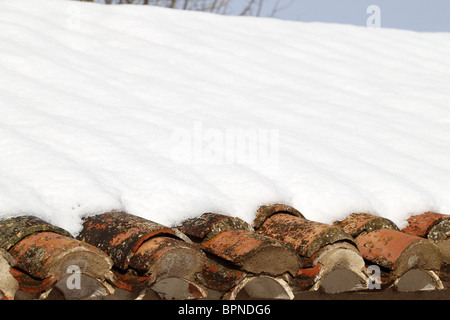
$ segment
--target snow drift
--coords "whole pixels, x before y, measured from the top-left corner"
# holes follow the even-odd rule
[[[171,226],[183,219],[214,211],[240,217],[251,223],[258,206],[272,202],[282,202],[294,206],[310,219],[328,223],[354,212],[369,212],[389,218],[401,226],[410,215],[428,210],[450,212],[450,33],[420,33],[390,29],[373,30],[361,27],[331,24],[292,22],[261,18],[231,17],[142,6],[114,6],[58,0],[16,0],[0,1],[0,217],[23,214],[34,214],[75,234],[81,229],[81,217],[114,209],[126,211]]]

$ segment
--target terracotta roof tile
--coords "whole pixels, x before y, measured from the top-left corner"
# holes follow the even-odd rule
[[[296,274],[301,266],[300,259],[292,249],[284,243],[263,235],[256,234],[251,226],[240,219],[223,215],[206,213],[198,218],[185,221],[179,229],[195,239],[200,240],[199,246],[202,250],[221,258],[235,265],[239,268],[247,272],[256,273],[267,273],[273,275],[280,275],[287,272],[292,275]]]
[[[353,238],[341,228],[313,221],[288,214],[282,213],[271,215],[258,229],[257,232],[290,244],[300,256],[309,258],[325,245],[340,241],[346,241],[353,242]]]
[[[304,267],[297,276],[297,281],[300,287],[316,290],[320,288],[328,292],[335,292],[364,289],[367,278],[364,271],[364,261],[355,246],[353,237],[342,228],[313,221],[306,219],[299,211],[287,206],[277,204],[262,206],[258,211],[256,217],[257,232],[274,238],[287,243],[302,257]],[[353,275],[353,280],[337,285],[336,279],[342,278],[341,269],[345,269],[348,273]],[[312,280],[308,275],[314,275]]]
[[[109,255],[114,263],[114,275],[111,279],[114,285],[121,289],[131,292],[140,291],[138,298],[143,296],[150,290],[157,292],[159,296],[169,299],[197,299],[205,296],[205,290],[195,282],[196,275],[204,269],[206,257],[197,247],[187,242],[174,229],[125,212],[118,212],[114,211],[86,218],[78,238],[99,248]]]
[[[421,237],[427,238],[435,243],[438,247],[446,264],[450,264],[450,215],[448,215],[432,212],[426,212],[422,214],[413,216],[408,219],[408,225],[402,230],[403,232]]]
[[[353,213],[347,218],[341,221],[335,221],[332,225],[338,226],[342,228],[354,237],[356,237],[363,232],[370,232],[374,230],[381,229],[387,229],[400,230],[391,220],[381,217],[366,213]]]
[[[84,219],[83,229],[76,239],[65,230],[31,215],[0,220],[0,299],[7,299],[80,299],[84,298],[123,299],[292,299],[304,292],[321,292],[325,294],[374,290],[383,291],[393,287],[398,292],[449,289],[450,269],[448,262],[450,220],[448,215],[429,212],[409,218],[408,226],[401,230],[391,221],[383,217],[364,213],[352,213],[348,218],[330,225],[307,219],[295,208],[279,203],[260,206],[252,226],[241,219],[223,214],[209,213],[184,221],[176,229],[124,212],[109,212]],[[67,285],[74,273],[68,272],[70,266],[76,266],[83,283],[83,290],[70,290]],[[372,290],[368,285],[375,280],[378,286]]]
[[[285,276],[276,277],[264,274],[251,274],[235,268],[231,265],[225,264],[223,260],[213,257],[208,259],[207,265],[199,278],[208,291],[208,299],[220,299],[231,300],[243,298],[286,299],[293,299],[293,291],[291,286],[289,277]]]
[[[19,283],[19,290],[24,293],[33,295],[40,298],[45,298],[56,289],[67,299],[74,298],[84,298],[102,292],[106,295],[113,291],[112,287],[106,283],[106,278],[112,265],[111,260],[97,248],[81,241],[75,239],[66,231],[58,227],[53,226],[42,220],[31,216],[21,216],[0,221],[0,234],[2,234],[2,245],[14,259],[15,263],[10,272]],[[66,283],[73,272],[77,272],[85,283],[91,282],[90,289],[86,285],[83,290],[63,291],[57,286],[61,283]],[[72,267],[77,269],[70,271]],[[9,235],[9,239],[4,235]]]
[[[395,276],[400,276],[409,270],[415,268],[420,268],[428,270],[439,270],[442,263],[442,259],[438,249],[434,244],[427,240],[390,229],[378,229],[366,234],[360,235],[355,239],[359,250],[365,259],[376,263],[393,271]]]
[[[443,262],[441,253],[437,245],[428,240],[412,234],[408,234],[402,231],[391,221],[385,218],[363,213],[361,214],[351,214],[346,220],[334,222],[334,225],[341,226],[354,236],[358,249],[366,260],[390,271],[390,275],[385,273],[384,284],[396,286],[397,290],[403,291],[414,290],[433,287],[436,289],[442,289],[442,283],[438,276]],[[410,282],[411,274],[419,275],[422,281]],[[427,280],[429,285],[423,285]]]
[[[408,220],[408,225],[402,229],[403,232],[421,237],[430,237],[434,240],[444,240],[448,237],[450,237],[450,225],[448,223],[450,219],[450,215],[446,215],[438,213],[432,212],[425,212],[425,213],[418,215],[411,216]],[[429,235],[430,231],[435,228],[437,229]],[[439,224],[440,228],[436,228]]]
[[[170,228],[128,213],[114,211],[85,218],[83,224],[83,228],[77,238],[91,244],[99,248],[108,254],[113,261],[115,266],[126,271],[130,259],[143,242],[158,235],[168,234],[177,237],[174,231]]]
[[[206,288],[212,291],[214,291],[216,296],[222,296],[226,293],[230,292],[247,276],[245,272],[225,263],[217,260],[219,259],[208,258],[207,262],[199,278]]]
[[[254,229],[259,229],[264,222],[272,215],[277,214],[283,213],[292,215],[301,218],[306,218],[298,210],[291,206],[283,204],[276,203],[274,204],[264,205],[258,208],[255,218],[253,222]]]
[[[13,300],[19,287],[19,284],[16,279],[12,276],[11,271],[11,267],[16,264],[14,258],[10,256],[10,254],[4,250],[0,248],[0,300]]]
[[[68,231],[48,223],[40,218],[30,215],[21,216],[0,220],[0,230],[2,231],[0,234],[0,248],[3,248],[4,250],[8,250],[14,245],[22,239],[28,236],[38,232],[48,231],[68,237],[73,237]]]
[[[251,226],[242,220],[237,218],[215,213],[206,213],[198,217],[184,221],[178,228],[194,240],[202,250],[212,257],[204,275],[208,287],[221,290],[223,298],[234,298],[243,290],[255,298],[262,298],[256,294],[255,287],[273,288],[265,291],[265,297],[292,297],[291,291],[285,291],[288,286],[286,280],[279,278],[285,274],[296,275],[301,265],[300,260],[296,253],[286,244],[266,236],[256,234]],[[236,272],[240,269],[244,272]]]
[[[240,294],[243,298],[260,299],[279,299],[290,300],[294,298],[294,294],[291,286],[290,286],[288,281],[282,277],[274,277],[267,275],[260,275],[256,276],[249,275],[243,279],[243,280],[222,298],[232,300],[240,299]]]
[[[203,213],[201,216],[183,221],[178,229],[195,241],[207,241],[216,236],[220,233],[229,230],[241,230],[251,232],[253,232],[253,228],[246,222],[239,218],[216,213]]]

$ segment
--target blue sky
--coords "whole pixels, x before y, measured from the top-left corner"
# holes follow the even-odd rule
[[[276,17],[283,19],[307,21],[305,22],[315,21],[341,23],[359,25],[366,25],[366,20],[371,15],[366,13],[367,8],[371,5],[376,5],[380,7],[381,13],[381,27],[433,32],[450,32],[450,0],[280,0],[281,6],[291,3],[291,5],[286,9],[277,13]],[[265,0],[265,14],[269,14],[277,0]]]

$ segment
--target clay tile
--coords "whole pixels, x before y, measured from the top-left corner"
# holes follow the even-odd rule
[[[319,263],[318,263],[312,267],[301,269],[300,269],[295,278],[295,280],[299,289],[304,291],[309,290],[314,286],[317,281],[317,279],[320,275],[323,265]]]
[[[361,290],[365,288],[367,277],[364,272],[365,266],[364,260],[355,246],[353,237],[338,226],[333,226],[313,221],[294,215],[282,213],[270,215],[256,231],[287,243],[303,258],[304,268],[296,277],[297,285],[303,290],[307,289],[316,290],[322,289],[326,292],[332,293]]]
[[[213,292],[213,294],[209,293],[208,296],[211,296],[215,294],[219,298],[221,298],[223,294],[230,291],[239,283],[246,277],[246,273],[231,266],[230,265],[226,266],[224,264],[210,258],[208,258],[204,268],[199,276],[202,284],[211,291]]]
[[[244,230],[252,232],[253,228],[246,222],[239,218],[216,213],[203,213],[201,216],[183,221],[179,227],[180,231],[197,241],[207,241],[223,231],[232,230]]]
[[[49,231],[55,233],[63,235],[63,236],[72,237],[72,235],[67,231],[63,229],[48,223],[41,219],[34,216],[21,216],[17,217],[9,218],[0,220],[0,248],[3,248],[4,250],[8,250],[18,242],[22,239],[29,235],[39,232]]]
[[[419,268],[427,270],[439,270],[442,263],[442,257],[436,245],[425,239],[411,235],[392,229],[378,229],[366,234],[359,235],[356,239],[357,246],[364,258],[388,269],[393,270],[394,276],[400,276],[409,270],[415,268]]]
[[[156,292],[162,299],[195,299],[207,297],[203,287],[197,283],[197,277],[204,269],[206,262],[206,255],[199,249],[193,245],[176,239],[160,236],[148,240],[142,244],[131,259],[129,266],[145,276],[153,276],[152,290]]]
[[[189,278],[188,274],[192,274],[192,277],[203,269],[205,262],[204,253],[193,245],[176,239],[162,236],[149,239],[141,245],[130,260],[129,266],[136,270],[143,275],[147,275],[151,274],[158,275],[169,274],[172,276],[184,277]],[[178,268],[181,264],[184,268]]]
[[[75,265],[88,274],[94,277],[99,277],[105,274],[112,267],[112,263],[108,257],[101,251],[95,247],[81,241],[50,232],[39,232],[23,239],[8,251],[15,259],[17,263],[17,267],[26,272],[35,278],[44,279],[51,276],[55,276],[59,279],[63,278],[67,273],[67,268],[72,265]]]
[[[400,277],[396,280],[394,284],[398,292],[410,292],[428,290],[440,290],[444,289],[442,281],[434,271],[430,270],[424,270],[415,268],[410,270],[406,272]]]
[[[253,222],[253,225],[255,229],[256,229],[260,228],[263,223],[271,216],[275,214],[283,213],[286,214],[290,214],[301,218],[305,217],[296,209],[291,206],[283,204],[270,204],[268,205],[264,205],[262,206],[257,210],[256,217]]]
[[[365,272],[365,262],[357,248],[352,244],[341,241],[324,246],[317,252],[313,256],[312,266],[321,265],[320,273],[315,278],[314,286],[310,289],[315,290],[321,290],[327,293],[336,293],[354,291],[366,289],[368,278]]]
[[[115,266],[123,270],[127,270],[130,259],[143,242],[157,235],[168,235],[177,238],[177,234],[173,229],[143,218],[127,213],[114,211],[85,218],[83,224],[83,228],[77,238],[88,243],[93,245],[107,253],[113,261]]]
[[[241,219],[213,213],[208,213],[196,218],[187,220],[182,223],[180,230],[187,234],[197,242],[201,241],[200,246],[203,250],[228,261],[248,272],[257,273],[265,272],[274,275],[278,275],[287,272],[295,276],[301,264],[297,255],[290,247],[281,242],[266,236],[256,234],[251,226]],[[272,262],[277,260],[277,264]]]
[[[190,243],[189,239],[177,229],[167,227],[146,219],[123,212],[110,212],[85,219],[79,238],[93,244],[111,256],[114,262],[113,276],[110,280],[118,288],[131,292],[140,292],[138,298],[142,298],[150,291],[155,292],[161,299],[189,299],[204,298],[206,293],[202,287],[196,283],[196,276],[203,271],[206,257],[202,250]]]
[[[262,273],[267,273],[273,275],[279,275],[288,272],[293,276],[297,273],[301,265],[299,258],[290,247],[283,243],[267,237],[243,230],[228,230],[220,233],[211,239],[202,243],[201,247],[207,251],[228,261],[233,263],[244,270],[255,274]]]
[[[414,235],[421,237],[427,237],[431,240],[435,241],[440,240],[444,240],[448,237],[450,237],[450,215],[446,215],[438,213],[432,212],[425,212],[425,213],[417,215],[412,216],[407,220],[408,224],[402,231],[409,234]]]
[[[18,283],[19,284],[18,293],[17,295],[22,296],[24,292],[27,296],[23,300],[34,299],[38,299],[43,293],[51,291],[53,287],[54,287],[58,280],[55,276],[51,276],[45,279],[37,279],[22,271],[13,267],[10,272]]]
[[[450,265],[450,215],[446,215],[432,212],[427,212],[419,215],[411,216],[408,220],[408,224],[402,231],[409,234],[427,238],[435,243],[438,247],[443,257],[443,262]]]
[[[33,294],[40,293],[42,298],[54,291],[57,286],[64,298],[85,298],[99,294],[101,290],[104,295],[110,294],[114,291],[106,282],[106,278],[112,266],[112,262],[107,255],[95,247],[76,239],[51,232],[38,232],[24,238],[10,248],[9,252],[16,262],[18,272],[14,272],[15,277],[19,282],[21,291]],[[65,283],[74,272],[79,274],[80,284],[80,290],[73,290]]]
[[[246,299],[262,299],[291,300],[295,297],[292,288],[284,278],[280,277],[274,277],[267,275],[246,276],[242,281],[231,290],[224,295],[223,299],[229,300]]]
[[[2,249],[0,249],[0,300],[13,300],[18,289],[19,285],[16,279],[12,276],[11,271],[11,267],[15,265],[15,261],[13,257],[9,253]]]
[[[301,257],[310,257],[321,248],[326,245],[339,241],[347,241],[353,243],[353,238],[341,228],[309,220],[290,214],[279,213],[269,217],[259,228],[257,232],[284,242],[289,244]]]
[[[353,213],[347,218],[341,221],[335,221],[332,225],[338,226],[344,229],[348,233],[355,237],[356,237],[363,232],[370,232],[374,230],[381,229],[388,229],[399,230],[398,228],[391,220],[381,217],[366,213]]]
[[[115,290],[114,296],[118,297],[121,293],[127,296],[126,300],[127,299],[136,299],[140,293],[147,291],[147,290],[155,280],[154,275],[141,276],[132,270],[127,270],[127,272],[122,272],[118,270],[113,268],[112,271],[112,275],[107,279],[117,288],[126,291],[126,293],[118,292],[121,290]],[[134,297],[130,292],[131,293],[135,293]]]
[[[184,300],[201,299],[207,297],[207,291],[201,286],[196,282],[176,277],[171,277],[167,278],[164,278],[152,285],[151,291],[156,293],[160,299],[169,300]]]
[[[288,280],[283,277],[275,277],[265,274],[257,275],[253,274],[249,274],[218,261],[214,259],[208,258],[206,266],[200,277],[202,283],[208,290],[208,299],[222,299],[226,300],[247,299],[292,299],[294,296]]]

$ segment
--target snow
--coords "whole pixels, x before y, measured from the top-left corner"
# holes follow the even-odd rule
[[[329,223],[355,212],[369,212],[387,217],[402,227],[410,215],[429,210],[450,213],[450,33],[422,33],[391,29],[371,29],[347,25],[293,22],[262,18],[216,16],[212,14],[128,5],[115,6],[60,0],[15,0],[0,3],[0,218],[32,213],[75,234],[81,230],[81,217],[111,210],[123,210],[171,226],[184,219],[213,211],[240,217],[251,223],[259,205],[276,202],[293,205],[309,219]]]

